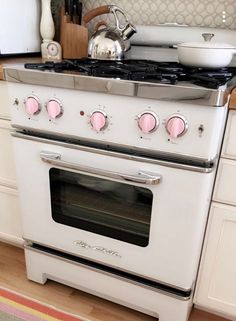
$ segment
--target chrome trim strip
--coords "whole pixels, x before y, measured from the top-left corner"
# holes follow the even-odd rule
[[[77,136],[76,137],[68,135],[64,136],[62,134],[52,133],[47,131],[43,131],[39,129],[35,130],[31,128],[27,128],[24,126],[12,123],[11,122],[11,127],[18,132],[28,136],[39,137],[37,138],[47,139],[51,141],[59,141],[63,143],[66,142],[67,144],[78,145],[93,149],[108,150],[103,147],[108,145],[115,148],[113,150],[109,149],[108,151],[111,152],[123,154],[123,153],[128,154],[132,156],[135,155],[131,152],[135,152],[136,157],[152,158],[160,160],[169,162],[173,159],[177,159],[179,161],[171,161],[174,163],[182,163],[184,164],[189,161],[197,164],[193,166],[200,166],[199,163],[211,164],[215,164],[218,158],[218,155],[211,159],[209,157],[208,159],[200,157],[185,155],[187,154],[175,154],[162,151],[151,151],[146,148],[134,146],[124,145],[111,142],[103,142],[99,140],[88,139],[83,137]],[[150,151],[153,155],[147,155]],[[165,157],[165,159],[162,158]]]
[[[41,160],[46,163],[56,166],[77,171],[78,172],[89,174],[93,174],[99,176],[117,180],[142,184],[149,185],[158,185],[161,181],[161,176],[159,175],[149,173],[141,171],[136,175],[132,175],[126,174],[105,170],[100,169],[87,166],[85,166],[62,160],[61,154],[46,151],[42,151],[40,154]]]
[[[86,268],[92,271],[106,275],[111,277],[111,275],[115,278],[119,280],[124,281],[124,280],[129,283],[133,284],[137,286],[145,288],[150,290],[151,289],[156,292],[163,294],[170,297],[175,298],[181,301],[186,301],[190,299],[191,295],[187,297],[182,297],[163,290],[154,288],[150,286],[142,284],[143,283],[136,282],[133,280],[127,279],[123,277],[113,274],[110,273],[103,270],[100,270],[90,266],[86,266]],[[27,242],[24,244],[24,248],[31,251],[50,257],[59,259],[65,262],[78,266],[85,268],[85,265],[74,261],[64,257],[58,256],[54,254],[46,252],[43,251],[32,247],[33,243],[33,242],[23,239]],[[162,284],[173,288],[174,289],[182,291],[190,292],[191,291],[192,293],[191,289],[183,289],[176,287],[172,287],[171,285],[160,282],[160,284]],[[158,280],[154,282],[158,283]]]
[[[145,163],[155,164],[157,165],[169,167],[183,170],[187,170],[202,173],[210,173],[215,170],[215,166],[208,168],[201,167],[192,165],[183,164],[156,159],[128,154],[112,151],[101,149],[91,147],[72,144],[71,143],[52,140],[45,138],[38,137],[20,133],[18,132],[13,132],[10,134],[14,137],[33,141],[53,145],[55,145],[67,148],[74,149],[82,151],[89,152],[96,154],[109,156],[124,159]]]
[[[54,87],[60,88],[80,90],[84,91],[127,96],[152,99],[164,101],[172,101],[182,103],[192,104],[204,106],[221,107],[225,106],[228,102],[230,97],[230,91],[224,86],[222,86],[218,89],[212,89],[199,86],[186,82],[180,82],[176,85],[157,83],[144,82],[107,78],[103,78],[70,73],[58,73],[51,71],[44,71],[25,69],[24,65],[4,66],[4,71],[5,79],[9,82],[13,82],[23,84],[38,85]]]

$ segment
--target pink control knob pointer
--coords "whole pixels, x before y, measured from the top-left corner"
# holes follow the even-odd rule
[[[183,134],[186,129],[186,124],[184,120],[182,118],[178,117],[171,117],[167,122],[167,123],[166,127],[167,131],[171,137],[172,138],[176,138]]]
[[[106,127],[107,119],[106,121],[106,116],[101,112],[94,112],[91,116],[90,120],[92,127],[96,132],[100,132],[102,130]]]
[[[25,104],[27,114],[30,116],[34,116],[33,115],[38,113],[40,110],[40,106],[39,102],[36,98],[30,97],[28,97]]]
[[[55,119],[61,116],[62,114],[62,109],[61,105],[58,101],[54,100],[50,100],[47,104],[47,110],[48,114],[51,119]]]
[[[150,133],[156,129],[157,125],[157,118],[153,115],[149,113],[143,113],[139,118],[138,123],[139,127],[143,133],[147,134]]]

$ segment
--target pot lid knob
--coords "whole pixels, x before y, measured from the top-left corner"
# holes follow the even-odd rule
[[[204,39],[206,42],[210,42],[211,40],[214,36],[214,34],[212,33],[203,33],[202,35]]]

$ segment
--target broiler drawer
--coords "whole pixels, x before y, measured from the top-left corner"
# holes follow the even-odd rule
[[[214,191],[213,200],[219,202],[234,205],[236,205],[236,161],[222,158],[220,161],[217,177]]]

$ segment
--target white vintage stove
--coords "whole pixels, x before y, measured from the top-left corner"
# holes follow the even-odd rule
[[[21,66],[10,66],[5,69],[5,75],[8,82],[12,119],[12,125],[15,129],[13,136],[22,213],[23,231],[28,279],[44,284],[47,279],[52,279],[154,316],[161,321],[187,321],[190,312],[208,213],[227,114],[227,106],[236,71],[234,67],[213,71],[183,67],[174,61],[175,49],[158,49],[155,61],[131,59],[121,62],[96,61],[87,59]],[[164,54],[166,60],[161,62],[157,54]]]

